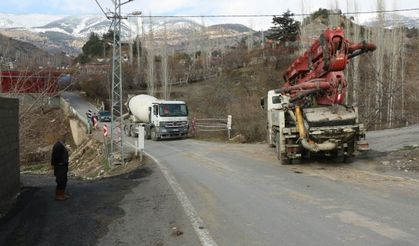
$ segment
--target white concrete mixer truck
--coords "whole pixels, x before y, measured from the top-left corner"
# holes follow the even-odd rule
[[[138,136],[138,126],[144,126],[145,134],[145,138],[154,140],[155,141],[162,139],[177,138],[184,138],[187,136],[189,128],[188,115],[188,107],[184,101],[172,101],[160,100],[152,96],[141,94],[129,98],[126,104],[129,112],[128,117],[125,121],[124,131],[127,136]]]

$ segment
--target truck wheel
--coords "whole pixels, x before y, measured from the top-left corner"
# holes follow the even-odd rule
[[[336,163],[344,163],[346,161],[346,157],[343,152],[343,150],[338,150],[334,151],[332,158],[332,161]]]
[[[151,139],[150,129],[147,127],[145,127],[144,130],[144,136],[145,134],[144,138],[148,140]]]
[[[270,148],[271,147],[275,147],[275,145],[273,143],[269,133],[270,129],[266,129],[266,140]]]
[[[280,137],[279,132],[276,132],[275,137],[275,148],[277,156],[277,158],[280,162],[281,164],[285,164],[285,163],[288,159],[287,160],[285,154],[281,153],[280,148]]]
[[[293,158],[295,159],[291,159],[289,162],[289,164],[301,164],[302,163],[302,159],[300,158]]]
[[[275,135],[275,150],[277,155],[277,159],[280,160],[281,160],[280,147],[279,140],[280,142],[279,137],[279,133],[278,131]]]
[[[346,156],[334,156],[333,158],[333,162],[338,163],[336,164],[345,163],[346,161]]]
[[[288,158],[284,155],[283,154],[280,160],[282,165],[287,165],[296,164],[296,162],[295,164],[293,160],[295,159],[292,159]]]
[[[131,135],[130,127],[126,125],[124,127],[124,131],[126,136],[130,137]]]
[[[300,159],[299,160],[293,159],[288,158],[286,153],[281,153],[280,150],[279,138],[280,136],[278,131],[275,137],[277,145],[276,146],[277,157],[281,164],[284,165],[296,164],[299,163]]]
[[[151,130],[150,136],[151,134],[151,139],[154,141],[158,141],[157,132],[156,134],[156,129],[153,127]]]
[[[135,132],[135,128],[133,127],[131,127],[130,131],[130,135],[134,137],[138,137],[138,134]]]

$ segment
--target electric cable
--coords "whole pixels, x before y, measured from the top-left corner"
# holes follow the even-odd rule
[[[254,18],[278,16],[283,15],[281,14],[240,14],[234,15],[236,14],[222,14],[216,15],[217,14],[213,15],[143,15],[139,16],[133,15],[128,15],[128,17],[149,18],[245,18],[254,17]],[[385,13],[406,12],[415,11],[419,11],[419,8],[407,8],[405,9],[382,10],[366,11],[343,12],[330,12],[329,15],[349,15],[362,14]],[[312,14],[300,13],[294,14],[290,13],[294,16],[309,16]]]

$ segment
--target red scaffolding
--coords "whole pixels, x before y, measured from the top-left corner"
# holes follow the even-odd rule
[[[58,82],[60,78],[64,73],[63,71],[48,71],[42,70],[44,71],[33,72],[35,71],[0,71],[0,92],[3,93],[41,93],[53,96],[57,95],[59,88]]]

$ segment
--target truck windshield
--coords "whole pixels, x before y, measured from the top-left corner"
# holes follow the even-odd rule
[[[187,116],[188,116],[188,110],[186,105],[184,104],[163,104],[159,106],[159,110],[160,116],[165,117]]]
[[[281,100],[279,96],[273,96],[272,99],[272,103],[275,104],[281,103]]]

